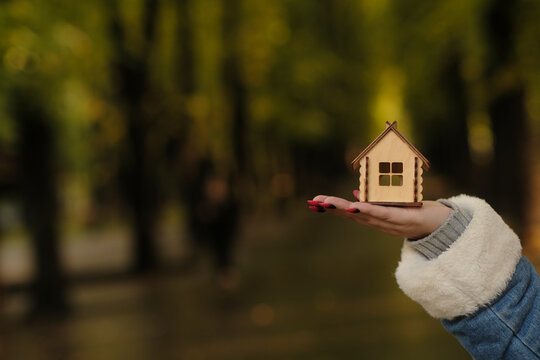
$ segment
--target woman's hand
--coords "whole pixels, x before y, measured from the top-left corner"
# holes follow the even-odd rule
[[[381,206],[363,202],[352,202],[338,197],[322,195],[318,195],[308,202],[311,210],[318,212],[328,212],[370,227],[388,234],[413,239],[417,239],[428,235],[442,225],[451,213],[451,209],[440,203],[433,201],[424,201],[422,207],[399,207]],[[359,190],[353,192],[356,198]]]

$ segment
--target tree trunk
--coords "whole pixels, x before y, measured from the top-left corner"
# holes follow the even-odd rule
[[[67,309],[64,280],[62,274],[59,255],[58,226],[58,212],[57,185],[55,177],[55,146],[53,122],[46,112],[43,102],[36,91],[23,87],[14,90],[12,97],[12,112],[18,129],[18,152],[20,159],[19,183],[28,227],[33,241],[36,266],[36,273],[32,289],[33,309],[32,315],[38,316],[57,315],[64,313]]]
[[[439,134],[432,139],[431,161],[434,165],[434,170],[453,180],[453,185],[459,192],[468,192],[472,190],[471,179],[472,162],[469,151],[467,122],[468,106],[466,85],[461,73],[462,56],[456,49],[450,48],[441,69],[440,82],[445,107],[441,113],[442,118],[433,123],[434,128],[432,134]]]
[[[178,83],[181,93],[185,100],[195,92],[195,74],[194,47],[193,24],[189,0],[177,0],[177,7],[178,19],[179,21],[177,31],[179,52],[178,57]]]
[[[247,151],[247,90],[241,75],[241,67],[239,50],[237,46],[238,42],[238,26],[240,19],[239,15],[241,2],[240,0],[228,0],[223,2],[224,6],[223,23],[224,44],[225,54],[223,68],[223,72],[225,87],[231,108],[233,156],[236,164],[237,177],[241,178],[245,176],[248,162]]]
[[[530,167],[529,156],[528,122],[526,112],[524,86],[518,72],[515,57],[514,41],[516,32],[515,14],[516,10],[516,2],[502,0],[493,0],[486,15],[486,24],[489,48],[489,62],[485,80],[489,84],[490,96],[488,111],[491,119],[494,136],[494,160],[489,179],[489,196],[497,210],[511,219],[514,229],[519,235],[523,235],[527,219],[528,197],[530,193],[529,171]],[[504,86],[500,85],[503,78],[509,79]]]
[[[153,239],[157,207],[156,191],[157,187],[153,167],[152,149],[148,145],[148,137],[151,130],[152,119],[149,118],[147,106],[151,106],[149,76],[149,56],[154,38],[158,4],[158,0],[145,0],[144,5],[142,23],[144,43],[137,54],[130,53],[126,48],[124,31],[121,20],[120,11],[116,2],[112,2],[111,34],[116,52],[116,57],[112,67],[118,87],[117,92],[120,101],[125,110],[127,126],[127,149],[128,153],[122,180],[127,193],[127,199],[133,213],[134,243],[134,258],[133,271],[138,272],[143,272],[153,269],[157,264],[157,258],[155,246]]]

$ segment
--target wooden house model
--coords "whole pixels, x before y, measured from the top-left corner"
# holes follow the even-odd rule
[[[423,170],[429,170],[430,162],[397,130],[397,121],[391,124],[387,122],[385,130],[366,148],[352,161],[353,169],[359,169],[359,201],[381,205],[398,206],[422,206],[422,180]]]

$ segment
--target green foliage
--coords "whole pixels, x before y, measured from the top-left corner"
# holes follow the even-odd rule
[[[489,84],[485,80],[487,53],[484,15],[491,2],[486,0],[428,2],[349,0],[313,2],[281,1],[240,1],[234,31],[223,34],[223,18],[227,1],[211,0],[187,1],[187,13],[181,13],[175,1],[159,0],[155,41],[151,45],[151,54],[144,54],[144,28],[145,0],[119,2],[121,26],[124,30],[126,52],[133,58],[148,57],[150,66],[147,94],[153,125],[148,147],[158,159],[164,158],[170,138],[181,138],[194,153],[210,155],[227,168],[233,165],[231,104],[223,73],[223,60],[231,51],[236,55],[245,92],[248,116],[246,135],[252,154],[250,165],[255,177],[274,172],[292,171],[292,167],[302,167],[301,161],[296,162],[293,149],[318,147],[322,152],[340,142],[346,148],[358,148],[379,132],[384,121],[399,120],[405,133],[421,144],[427,142],[433,129],[445,122],[453,123],[453,106],[440,75],[452,59],[456,58],[459,75],[464,84],[470,123],[489,132],[489,123],[485,115]],[[28,81],[38,88],[55,117],[55,128],[58,133],[61,162],[67,174],[86,174],[96,185],[113,181],[119,170],[119,155],[126,138],[126,114],[117,98],[118,80],[111,71],[117,49],[111,38],[111,5],[107,2],[95,0],[80,2],[67,1],[9,0],[0,3],[0,70],[3,81],[0,85],[0,142],[12,145],[15,137],[7,99],[12,87]],[[538,39],[540,32],[536,19],[540,9],[534,2],[520,2],[516,21],[517,31],[515,39],[518,73],[527,86],[529,110],[535,125],[540,117],[540,84]],[[178,36],[181,25],[188,26],[192,40],[194,90],[187,94],[179,84],[186,75],[179,61],[184,50]],[[272,153],[277,147],[283,160],[274,162]]]

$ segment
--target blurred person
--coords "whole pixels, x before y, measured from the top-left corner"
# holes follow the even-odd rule
[[[465,195],[434,201],[425,201],[421,208],[384,207],[363,202],[352,202],[338,197],[319,195],[308,201],[311,210],[318,212],[328,212],[391,235],[405,237],[396,276],[399,287],[411,298],[421,304],[431,316],[441,319],[444,327],[455,336],[470,354],[476,359],[540,359],[540,279],[532,264],[521,253],[521,245],[518,237],[504,222],[485,200]],[[358,190],[353,193],[358,199]]]
[[[237,276],[233,266],[233,254],[234,242],[237,232],[239,215],[237,202],[232,191],[231,181],[217,173],[213,161],[205,157],[198,165],[196,170],[189,179],[186,196],[189,209],[187,216],[192,238],[192,245],[195,251],[202,250],[208,251],[212,257],[217,276],[218,284],[224,289],[228,290],[235,286]]]

